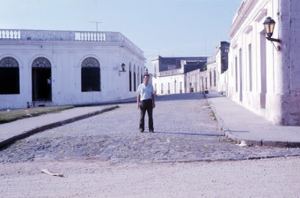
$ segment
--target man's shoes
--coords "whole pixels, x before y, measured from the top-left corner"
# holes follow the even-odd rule
[[[154,129],[150,129],[149,131],[150,133],[154,133]]]
[[[145,130],[141,128],[139,129],[141,133],[145,132],[143,131]]]

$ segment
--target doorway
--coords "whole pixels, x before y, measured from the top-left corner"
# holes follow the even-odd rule
[[[32,70],[32,100],[35,101],[52,101],[52,93],[51,66],[50,68],[40,67],[33,67]]]

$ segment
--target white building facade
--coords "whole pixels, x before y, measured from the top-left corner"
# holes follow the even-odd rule
[[[157,56],[152,59],[153,76],[152,78],[153,84],[156,94],[160,95],[185,93],[194,92],[195,88],[200,91],[200,86],[199,82],[200,77],[198,73],[200,72],[199,68],[203,68],[203,66],[206,62],[207,57],[165,57]],[[190,72],[197,70],[199,72],[194,75],[195,72],[191,73]]]
[[[207,72],[208,84],[209,90],[212,90],[220,92],[225,94],[227,91],[227,79],[228,59],[228,54],[230,43],[223,41],[221,41],[218,46],[217,46],[215,55],[208,57],[207,62]]]
[[[300,29],[300,1],[290,0],[243,0],[233,20],[232,26],[229,33],[231,40],[229,55],[229,69],[227,73],[228,81],[228,96],[241,105],[266,118],[275,124],[288,125],[300,125],[300,67],[299,58],[300,34],[298,33]],[[267,41],[263,24],[267,17],[270,17],[276,21],[273,38],[280,39],[282,43]]]
[[[138,86],[142,81],[142,76],[144,73],[144,68],[145,58],[142,51],[121,33],[117,32],[94,32],[72,31],[52,31],[30,30],[0,30],[0,109],[19,108],[24,108],[28,105],[33,106],[43,105],[47,106],[60,105],[93,104],[109,101],[124,99],[136,96],[135,92]],[[125,72],[121,67],[123,62],[125,65]]]

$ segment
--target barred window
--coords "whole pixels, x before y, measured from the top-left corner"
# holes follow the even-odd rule
[[[15,59],[11,57],[6,57],[0,60],[0,94],[18,94],[20,93],[19,74],[19,65],[16,59]]]
[[[100,68],[100,64],[98,60],[92,57],[90,57],[85,59],[84,59],[81,65],[81,88],[82,92],[101,91],[101,87]]]

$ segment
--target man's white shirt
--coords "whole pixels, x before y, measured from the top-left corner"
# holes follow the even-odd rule
[[[145,100],[152,99],[152,94],[154,94],[154,90],[152,84],[148,83],[147,87],[143,82],[142,84],[140,84],[138,88],[137,93],[138,94],[140,95],[140,99],[141,101]]]

